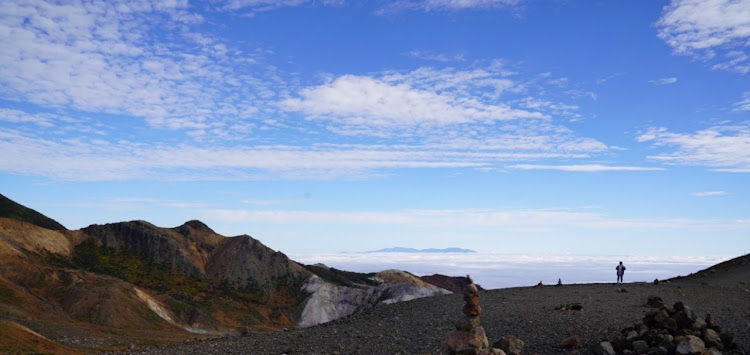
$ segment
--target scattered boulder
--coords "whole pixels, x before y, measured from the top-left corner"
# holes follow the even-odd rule
[[[524,346],[524,342],[516,337],[511,335],[507,335],[502,338],[493,344],[492,348],[497,348],[502,350],[508,355],[520,355]]]
[[[642,323],[623,329],[620,336],[613,340],[613,347],[618,353],[655,355],[662,354],[720,354],[720,350],[736,347],[733,341],[735,336],[730,332],[724,332],[711,314],[707,315],[705,321],[698,318],[695,312],[689,307],[681,302],[677,302],[672,306],[664,304],[659,296],[648,296],[647,305],[655,305],[662,303],[661,307],[649,311],[645,314]],[[591,352],[605,354],[607,349],[600,343],[591,348]]]
[[[601,342],[596,344],[590,348],[590,350],[593,354],[598,355],[616,355],[616,353],[611,343],[607,341],[603,341]]]
[[[722,341],[718,333],[712,329],[705,329],[703,333],[703,339],[706,346],[711,347],[715,347],[721,351],[724,347]]]
[[[647,299],[647,301],[646,305],[653,308],[660,308],[664,306],[664,303],[661,297],[654,295],[649,295]]]
[[[699,354],[705,350],[705,342],[698,337],[691,335],[683,337],[681,341],[677,344],[675,352],[677,354],[685,355],[692,354]]]
[[[649,350],[649,346],[647,342],[643,340],[637,340],[632,343],[632,347],[634,352],[637,354],[644,354],[648,352]]]

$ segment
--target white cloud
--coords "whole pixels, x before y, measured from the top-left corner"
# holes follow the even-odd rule
[[[389,78],[375,78],[367,76],[344,75],[330,82],[318,86],[306,88],[300,91],[300,98],[292,98],[285,100],[279,105],[286,110],[302,112],[312,119],[332,120],[351,128],[374,129],[383,133],[393,130],[402,130],[406,128],[434,127],[476,123],[488,123],[528,118],[547,118],[542,113],[516,109],[502,103],[495,104],[483,102],[476,98],[460,96],[446,91],[436,91],[415,87],[403,81]]]
[[[417,50],[413,50],[408,53],[408,55],[420,59],[432,61],[445,62],[462,62],[466,60],[463,54],[448,55],[441,53],[434,53],[429,51]]]
[[[723,191],[703,191],[699,192],[696,192],[691,194],[692,196],[699,197],[718,196],[722,196],[727,194],[727,192]]]
[[[123,1],[59,3],[39,0],[20,2],[3,2],[0,22],[0,95],[13,100],[32,103],[49,108],[61,108],[98,113],[121,114],[144,119],[156,127],[195,130],[228,126],[259,97],[256,88],[268,85],[242,72],[237,72],[233,63],[243,61],[248,55],[227,56],[227,46],[207,37],[190,32],[190,26],[203,20],[200,16],[189,13],[187,1]],[[162,31],[168,31],[172,36],[164,36]]]
[[[359,211],[332,211],[208,209],[203,211],[206,219],[217,221],[236,223],[256,223],[286,225],[290,223],[308,225],[351,225],[355,226],[372,225],[384,226],[391,225],[404,225],[429,228],[445,228],[464,227],[503,228],[514,231],[527,232],[552,231],[570,227],[598,230],[649,229],[660,229],[731,230],[748,227],[744,222],[732,220],[692,219],[683,218],[663,219],[629,219],[615,218],[599,213],[549,209],[531,210],[458,209],[438,210]]]
[[[619,171],[661,171],[665,169],[656,167],[621,166],[610,166],[595,164],[571,165],[544,165],[522,164],[507,166],[505,167],[511,169],[530,170],[556,170],[574,172],[596,172]]]
[[[589,151],[601,149],[597,142],[579,141],[562,142],[561,150],[548,149],[555,145],[549,141],[549,137],[543,137],[538,141],[508,140],[504,144],[501,137],[497,142],[487,141],[487,146],[473,147],[478,141],[456,141],[437,144],[405,145],[368,145],[318,144],[310,146],[295,146],[275,145],[238,147],[153,144],[138,143],[124,140],[114,141],[95,140],[82,138],[56,140],[39,138],[14,130],[0,129],[0,148],[4,153],[0,158],[0,170],[13,173],[45,176],[68,180],[120,180],[150,178],[166,180],[222,180],[227,179],[302,178],[323,179],[377,175],[383,171],[400,168],[476,168],[489,166],[504,161],[586,157]],[[503,148],[493,145],[511,144]]]
[[[733,105],[735,106],[734,111],[750,111],[750,90],[749,92],[745,92],[743,95],[743,99]]]
[[[628,268],[626,275],[627,280],[647,282],[696,272],[729,259],[725,256],[621,255],[598,255],[522,254],[477,252],[479,253],[421,254],[397,253],[345,253],[325,254],[293,253],[287,255],[294,260],[309,265],[319,263],[339,269],[367,273],[390,269],[406,270],[419,276],[438,274],[455,276],[470,274],[477,283],[488,289],[507,287],[532,286],[541,280],[544,284],[553,285],[560,277],[564,284],[602,282],[612,282],[614,264],[622,259]]]
[[[577,105],[534,97],[527,85],[515,83],[511,78],[516,74],[506,69],[501,62],[494,62],[486,67],[464,70],[450,68],[440,69],[425,67],[406,72],[386,72],[374,75],[344,75],[328,79],[322,84],[303,88],[294,96],[279,102],[279,107],[290,112],[301,112],[307,119],[330,124],[325,128],[340,134],[351,135],[367,135],[379,137],[404,136],[443,136],[449,132],[464,137],[473,133],[495,131],[498,124],[523,126],[514,134],[523,137],[529,133],[522,131],[534,126],[552,130],[567,130],[562,126],[551,124],[557,117],[574,118],[580,117]]]
[[[724,125],[712,127],[692,133],[671,133],[665,128],[653,128],[638,137],[638,142],[650,142],[655,147],[674,147],[675,151],[649,156],[649,160],[662,162],[668,164],[711,167],[721,171],[739,171],[750,170],[750,126],[745,124],[737,125]]]
[[[31,123],[39,126],[50,127],[54,126],[55,117],[51,115],[47,114],[29,114],[23,111],[11,109],[4,108],[0,108],[0,121],[3,121],[13,123]]]
[[[229,10],[240,10],[245,9],[250,10],[250,15],[261,12],[269,11],[284,7],[291,7],[307,5],[315,5],[316,3],[328,6],[336,6],[345,4],[347,0],[268,0],[225,0],[222,8]]]
[[[717,52],[726,50],[725,57],[716,59],[722,62],[714,68],[734,70],[745,74],[750,70],[745,49],[750,38],[750,0],[673,0],[669,5],[665,7],[661,18],[657,22],[658,36],[669,44],[677,54],[688,55],[695,55],[708,59],[717,57]]]
[[[377,11],[376,14],[383,14],[411,10],[431,12],[434,11],[455,11],[477,9],[487,9],[511,7],[516,5],[522,2],[522,0],[396,0]]]
[[[655,85],[659,86],[672,84],[677,83],[678,79],[674,77],[669,77],[667,78],[662,78],[654,80],[650,80],[649,82]]]

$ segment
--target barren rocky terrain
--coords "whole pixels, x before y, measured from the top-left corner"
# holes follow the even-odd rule
[[[513,335],[525,341],[524,354],[540,354],[591,353],[587,348],[601,339],[616,337],[623,328],[640,323],[649,308],[645,304],[649,295],[658,295],[669,305],[681,300],[702,318],[711,313],[722,328],[735,334],[736,349],[724,350],[722,354],[750,354],[750,276],[746,259],[743,264],[728,270],[709,271],[666,283],[587,284],[514,288],[481,291],[482,322],[491,344],[505,335]],[[285,351],[295,354],[437,354],[443,350],[446,333],[454,328],[454,322],[461,317],[462,295],[454,294],[421,299],[379,307],[366,312],[314,327],[269,333],[252,333],[242,337],[228,337],[142,349],[134,349],[120,353],[135,354],[280,354]],[[577,335],[582,342],[582,348],[570,350],[562,347],[563,338]],[[560,305],[578,303],[583,306],[582,310],[558,310]]]

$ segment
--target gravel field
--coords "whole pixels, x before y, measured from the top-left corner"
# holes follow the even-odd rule
[[[658,295],[669,305],[681,300],[702,318],[708,313],[713,314],[718,325],[734,333],[738,349],[726,350],[722,354],[750,354],[750,281],[733,279],[729,282],[712,283],[710,278],[678,281],[656,285],[645,283],[607,284],[587,284],[499,289],[480,292],[483,310],[482,323],[491,344],[505,335],[514,335],[525,342],[524,354],[564,354],[573,352],[560,347],[564,338],[577,335],[584,345],[576,351],[581,354],[589,354],[588,346],[608,337],[613,338],[623,328],[640,323],[645,312],[651,309],[645,305],[648,295]],[[382,307],[332,322],[304,329],[297,329],[273,333],[253,333],[244,337],[229,337],[118,352],[120,354],[281,354],[285,348],[293,354],[438,354],[443,350],[446,333],[454,329],[454,322],[461,317],[462,295],[454,294],[410,301]],[[559,305],[569,303],[582,303],[583,310],[555,310]],[[624,288],[627,292],[617,291]]]

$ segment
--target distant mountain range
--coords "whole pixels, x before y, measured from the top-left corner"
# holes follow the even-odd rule
[[[392,247],[373,251],[369,251],[365,253],[476,253],[476,251],[469,249],[456,248],[454,247],[441,249],[431,248],[425,249],[421,249],[398,247]]]

